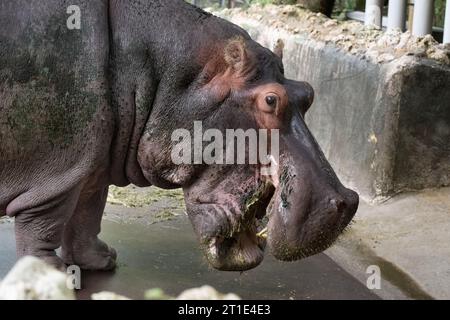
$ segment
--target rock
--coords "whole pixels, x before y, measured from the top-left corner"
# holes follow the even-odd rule
[[[380,63],[384,63],[389,62],[395,59],[395,56],[389,53],[385,53],[378,55],[378,57],[376,59],[377,62]]]
[[[179,300],[240,300],[241,298],[235,294],[231,293],[226,294],[222,294],[210,286],[205,285],[199,288],[195,288],[186,290],[179,295],[176,299]]]
[[[412,35],[409,31],[405,32],[406,33],[401,34],[399,43],[398,44],[396,47],[396,49],[406,49],[413,36]]]
[[[421,58],[427,57],[426,56],[426,49],[418,47],[419,48],[413,48],[413,49],[408,51],[407,54],[408,55],[415,56]]]
[[[396,46],[400,43],[401,39],[401,33],[399,32],[390,31],[385,33],[379,38],[377,42],[377,46],[381,47],[388,48]]]
[[[132,300],[129,298],[112,292],[105,291],[102,291],[102,292],[92,294],[91,297],[92,300]]]
[[[74,291],[67,287],[67,274],[57,270],[36,257],[27,256],[20,259],[3,280],[0,285],[0,299],[5,300],[71,300],[75,299]]]
[[[446,64],[450,64],[450,54],[444,50],[443,50],[436,48],[430,48],[427,52],[427,56],[430,58],[440,62],[441,63]]]
[[[427,47],[431,46],[435,46],[439,44],[434,38],[432,35],[428,34],[429,35],[425,35],[420,41],[424,44],[423,45]]]
[[[337,24],[338,24],[336,20],[333,20],[331,19],[327,21],[322,25],[327,28],[330,27],[337,26]]]

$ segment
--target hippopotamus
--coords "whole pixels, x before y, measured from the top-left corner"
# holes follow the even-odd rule
[[[358,206],[358,194],[342,185],[305,123],[305,115],[313,101],[314,92],[309,83],[286,79],[280,50],[270,50],[258,44],[241,28],[181,0],[2,0],[0,4],[0,215],[14,217],[17,256],[35,255],[60,268],[74,264],[89,270],[110,270],[116,266],[116,251],[98,238],[109,186],[154,186],[167,189],[183,188],[187,213],[206,259],[216,270],[241,271],[256,267],[262,260],[266,249],[279,260],[292,261],[319,253],[331,245],[353,218]],[[270,174],[262,174],[264,163],[175,163],[171,155],[175,142],[171,134],[180,127],[192,131],[196,122],[201,121],[204,128],[214,128],[223,132],[229,129],[263,129],[279,133],[279,157]]]

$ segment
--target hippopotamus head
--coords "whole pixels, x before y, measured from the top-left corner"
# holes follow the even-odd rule
[[[281,260],[295,260],[315,254],[329,247],[352,219],[358,207],[358,195],[341,184],[305,123],[304,116],[313,101],[313,89],[308,83],[285,79],[281,57],[245,37],[230,37],[200,50],[195,63],[178,66],[178,73],[168,72],[172,83],[159,87],[153,102],[153,109],[138,148],[138,161],[146,179],[154,185],[166,188],[183,187],[187,212],[209,263],[219,270],[246,270],[257,266],[263,259],[266,242],[273,256]],[[241,129],[245,132],[267,132],[269,163],[259,160],[254,163],[248,161],[256,151],[247,145],[230,156],[227,148],[229,141],[208,148],[213,141],[226,136],[230,129]],[[205,152],[218,161],[205,161]],[[240,163],[237,158],[244,156],[246,160]],[[200,142],[197,137],[201,123]],[[186,160],[174,159],[175,154]],[[262,135],[257,135],[258,141],[263,141]],[[223,157],[226,152],[226,160],[220,161]]]

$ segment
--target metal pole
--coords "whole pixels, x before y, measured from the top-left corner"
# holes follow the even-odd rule
[[[382,12],[383,0],[366,0],[365,15],[365,25],[373,25],[381,28],[382,24]]]
[[[446,3],[445,20],[444,29],[444,33],[443,42],[444,44],[449,43],[450,43],[450,0],[447,0]]]
[[[388,15],[388,27],[387,25],[388,30],[396,29],[400,29],[402,31],[406,30],[405,29],[406,17],[406,5],[407,1],[405,0],[391,0],[390,2],[389,0]]]
[[[413,34],[416,36],[423,36],[429,34],[431,34],[432,30],[433,21],[434,13],[434,0],[414,0],[414,7],[413,30]]]

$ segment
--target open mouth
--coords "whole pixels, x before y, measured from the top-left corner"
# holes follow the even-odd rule
[[[221,234],[210,238],[207,241],[206,255],[210,263],[217,269],[231,271],[244,271],[255,267],[260,264],[264,257],[264,250],[266,246],[268,231],[267,225],[269,220],[268,214],[271,201],[275,192],[274,186],[271,183],[267,182],[262,184],[243,201],[244,213],[241,220],[237,224],[233,226],[228,234]]]

